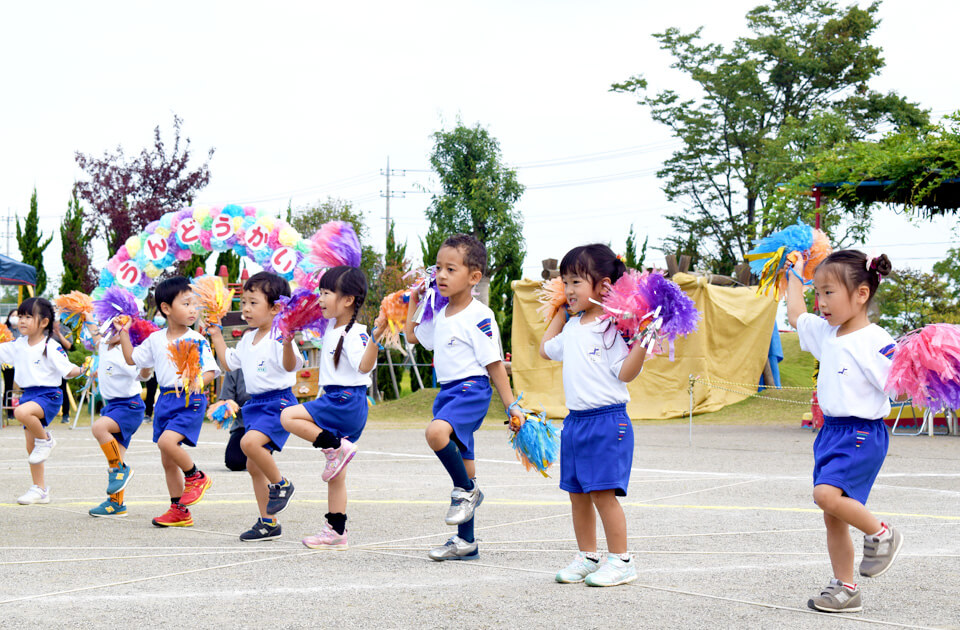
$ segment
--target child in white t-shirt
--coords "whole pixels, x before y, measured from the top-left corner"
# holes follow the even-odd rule
[[[894,339],[885,331],[868,320],[867,311],[882,277],[891,273],[891,264],[885,254],[873,259],[856,250],[835,251],[817,267],[813,281],[822,317],[807,313],[803,295],[802,260],[788,270],[787,306],[790,323],[796,327],[802,349],[809,351],[820,361],[817,383],[818,398],[825,422],[814,443],[814,500],[824,513],[828,547],[834,577],[819,595],[808,600],[808,607],[827,612],[856,612],[862,609],[860,590],[854,580],[854,549],[849,531],[851,525],[864,532],[864,552],[859,571],[862,576],[876,577],[886,572],[895,560],[902,544],[902,533],[880,521],[864,505],[885,458],[889,439],[884,419],[890,412],[889,400],[884,390],[895,347]]]

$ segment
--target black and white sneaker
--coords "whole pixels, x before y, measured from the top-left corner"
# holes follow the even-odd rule
[[[285,478],[280,483],[274,484],[269,484],[268,488],[269,492],[269,500],[266,509],[267,514],[274,515],[278,514],[284,510],[287,506],[294,493],[294,484]]]
[[[251,529],[243,533],[239,536],[240,540],[246,542],[255,542],[280,538],[282,533],[281,527],[279,523],[271,526],[258,519]]]

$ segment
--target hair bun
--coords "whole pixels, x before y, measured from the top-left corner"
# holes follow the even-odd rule
[[[875,271],[882,276],[889,276],[892,271],[892,264],[887,255],[885,254],[881,254],[874,259],[873,266]]]

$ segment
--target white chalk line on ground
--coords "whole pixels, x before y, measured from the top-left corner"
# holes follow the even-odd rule
[[[689,555],[704,556],[754,556],[777,557],[828,557],[828,552],[787,552],[763,550],[716,551],[702,550],[668,550],[628,549],[628,553],[641,556],[646,555],[676,555],[685,556]],[[485,552],[496,553],[546,553],[571,554],[571,548],[567,547],[559,549],[541,548],[521,548],[502,546],[492,542],[488,542],[478,539]],[[933,553],[928,554],[918,553],[900,553],[897,558],[920,558],[925,559],[960,558],[960,553],[953,554]],[[376,546],[368,550],[389,550],[422,551],[422,547],[393,546]],[[720,568],[729,568],[725,566]]]
[[[923,630],[936,630],[932,627],[905,624],[864,617],[840,616],[807,609],[716,595],[634,582],[631,586],[657,591],[728,602],[751,606],[818,616],[842,622],[869,623],[893,627]],[[555,572],[551,571],[488,563],[474,560],[467,562],[457,562],[459,566],[481,567],[554,576]],[[370,549],[360,549],[363,553],[368,553],[407,558],[423,561],[434,562],[426,557],[395,553]]]
[[[95,557],[83,557],[8,561],[0,561],[0,566],[46,564],[69,563],[146,559],[192,557],[215,555],[241,555],[263,553],[273,553],[281,550],[275,548],[269,549],[238,549],[234,548],[227,551],[205,551],[182,553],[173,553],[138,555],[99,556]]]
[[[167,578],[176,577],[203,572],[224,569],[281,559],[285,559],[307,555],[313,555],[321,552],[311,550],[294,554],[290,553],[218,565],[210,567],[203,567],[126,580],[61,590],[52,592],[28,595],[0,601],[0,605],[50,597],[138,583]]]

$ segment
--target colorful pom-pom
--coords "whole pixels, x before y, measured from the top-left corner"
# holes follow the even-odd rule
[[[12,333],[8,327],[4,323],[0,323],[0,343],[5,343],[9,342],[14,341],[14,337]]]
[[[376,319],[376,325],[382,324],[387,328],[382,344],[397,349],[402,349],[400,341],[400,335],[404,330],[407,314],[410,293],[406,290],[399,290],[384,297],[381,303],[379,313]]]
[[[207,324],[218,324],[231,308],[234,290],[226,288],[220,276],[206,275],[191,280],[194,292],[198,297],[200,304],[201,315]]]
[[[202,352],[206,342],[193,339],[180,339],[168,345],[168,354],[178,376],[176,388],[177,392],[184,391],[190,394],[200,393],[203,388],[203,383],[201,362]]]
[[[560,444],[560,433],[546,417],[545,412],[536,413],[522,408],[525,419],[519,430],[511,433],[510,440],[518,458],[527,470],[535,470],[545,477],[549,477],[547,470],[559,460]]]
[[[328,322],[323,316],[319,296],[311,291],[303,289],[297,289],[290,297],[282,296],[278,299],[277,303],[281,304],[281,309],[275,317],[273,323],[273,328],[284,339],[292,339],[296,332],[304,330],[312,330],[322,336]]]
[[[149,336],[160,329],[157,325],[150,321],[138,318],[134,319],[128,332],[133,347],[136,347],[143,343]]]
[[[535,296],[541,305],[537,310],[544,322],[548,323],[552,321],[556,314],[566,307],[566,297],[562,280],[559,276],[550,279],[543,282],[541,288],[535,291]]]
[[[786,290],[787,282],[786,271],[792,256],[802,256],[805,262],[804,275],[807,280],[811,280],[816,267],[832,250],[825,234],[798,221],[798,223],[773,233],[762,239],[746,256],[752,271],[759,279],[758,293],[767,294],[772,291],[775,299]]]
[[[886,385],[886,391],[895,396],[907,395],[916,403],[934,411],[942,409],[960,409],[960,325],[942,324],[930,324],[899,339],[896,344]],[[881,352],[893,350],[885,348]]]
[[[321,226],[311,239],[311,250],[309,254],[310,261],[319,267],[328,268],[345,265],[356,267],[360,267],[361,253],[360,246],[357,236],[350,224],[342,221],[331,221]]]
[[[54,301],[60,313],[61,322],[70,329],[76,331],[87,321],[92,317],[94,309],[94,305],[90,296],[78,291],[71,291],[70,293],[56,297]]]

